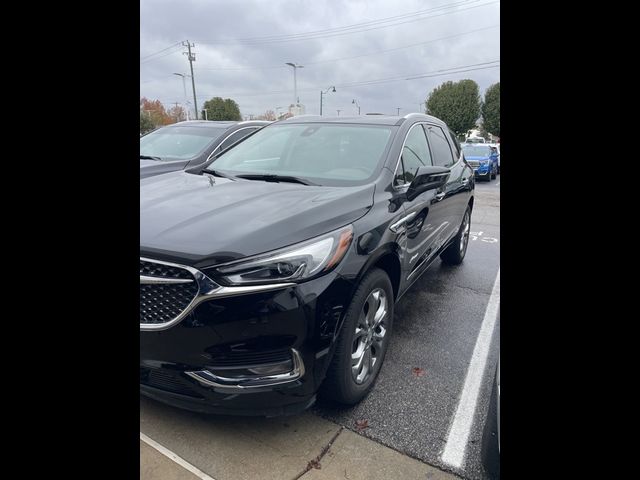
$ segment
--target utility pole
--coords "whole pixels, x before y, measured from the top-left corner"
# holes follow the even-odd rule
[[[399,117],[399,113],[401,108],[400,107],[396,107],[397,109],[397,114]]]
[[[195,53],[191,53],[191,46],[195,47],[195,44],[191,44],[188,40],[184,42],[183,41],[182,45],[188,47],[188,52],[184,52],[182,53],[188,55],[188,59],[190,64],[191,75],[193,94],[194,101],[195,119],[198,120],[198,110],[196,97],[195,82],[193,72],[193,67],[192,63],[196,60]]]

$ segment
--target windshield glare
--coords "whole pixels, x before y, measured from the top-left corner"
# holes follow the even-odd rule
[[[202,152],[205,148],[226,131],[226,128],[194,127],[167,127],[159,129],[140,138],[140,155],[158,157],[162,160],[192,159]]]
[[[391,137],[393,127],[373,125],[323,124],[302,124],[276,125],[264,128],[219,157],[208,167],[217,170],[227,171],[233,175],[252,174],[268,174],[306,178],[320,185],[345,186],[364,184],[379,172],[385,151]]]
[[[466,145],[463,148],[464,154],[466,157],[479,156],[483,157],[487,157],[491,155],[491,151],[490,147],[486,146]]]

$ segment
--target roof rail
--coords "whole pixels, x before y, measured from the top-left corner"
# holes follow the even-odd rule
[[[426,114],[414,112],[410,113],[409,113],[403,116],[404,119],[409,118],[413,116],[426,116]]]

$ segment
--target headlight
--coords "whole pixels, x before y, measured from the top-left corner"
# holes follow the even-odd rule
[[[269,253],[217,266],[207,270],[213,273],[215,277],[232,285],[263,284],[285,282],[297,282],[306,280],[318,275],[326,273],[335,268],[345,255],[351,243],[353,236],[353,227],[349,225],[338,230],[292,246]]]

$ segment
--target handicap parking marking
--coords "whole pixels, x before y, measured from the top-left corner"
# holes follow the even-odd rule
[[[498,243],[499,239],[494,237],[485,236],[483,231],[478,231],[480,232],[469,232],[469,238],[471,241],[475,241],[479,240],[486,243]]]

